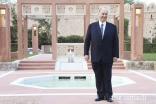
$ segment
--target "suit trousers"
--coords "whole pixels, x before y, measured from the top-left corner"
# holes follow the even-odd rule
[[[105,63],[101,61],[103,60],[98,61],[100,62],[92,62],[92,67],[95,74],[96,87],[97,91],[97,96],[100,97],[100,98],[105,96],[107,98],[111,98],[113,93],[112,88],[111,77],[112,79],[112,67],[113,63]]]

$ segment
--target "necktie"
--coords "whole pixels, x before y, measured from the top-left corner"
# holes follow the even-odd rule
[[[103,37],[103,24],[101,24],[101,29],[102,39]]]

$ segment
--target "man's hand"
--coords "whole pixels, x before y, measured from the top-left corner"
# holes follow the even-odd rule
[[[116,62],[118,58],[117,57],[113,57],[113,62]]]
[[[89,60],[89,56],[87,55],[84,56],[86,62],[87,61]]]

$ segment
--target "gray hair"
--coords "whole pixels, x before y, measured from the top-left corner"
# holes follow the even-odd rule
[[[98,14],[99,14],[102,9],[106,9],[107,11],[107,13],[109,13],[107,8],[106,7],[102,7],[101,9],[100,7]]]

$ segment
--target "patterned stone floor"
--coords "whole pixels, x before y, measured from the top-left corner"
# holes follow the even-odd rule
[[[10,83],[19,78],[24,77],[54,74],[65,74],[70,73],[70,74],[74,73],[81,74],[90,74],[94,72],[90,71],[62,71],[42,70],[37,71],[35,70],[31,70],[33,71],[27,70],[22,71],[6,72],[1,72],[0,76],[5,75],[2,77],[0,77],[0,86],[1,84],[0,91],[0,104],[109,104],[107,101],[103,100],[99,102],[95,102],[94,100],[96,97],[96,89],[62,89],[43,89],[27,87],[15,85],[11,85]],[[127,70],[113,70],[113,76],[125,76],[131,79],[137,83],[132,84],[115,87],[113,87],[114,95],[113,97],[114,101],[112,104],[156,104],[156,89],[155,91],[156,85],[156,80],[155,75],[156,77],[156,71],[145,71],[139,70],[135,71]],[[10,73],[8,74],[5,73]]]
[[[96,89],[94,88],[82,88],[84,89],[75,88],[67,89],[63,88],[57,89],[58,88],[50,89],[45,89],[30,87],[16,85],[10,84],[14,81],[20,78],[27,77],[44,75],[59,74],[64,74],[62,75],[71,74],[93,74],[93,70],[74,70],[76,71],[68,70],[57,71],[51,70],[21,70],[17,71],[0,71],[0,104],[110,104],[105,100],[100,101],[95,103],[94,99],[98,96],[96,96]],[[118,69],[120,70],[113,70],[113,76],[119,76],[126,77],[134,81],[136,83],[131,84],[114,87],[113,86],[114,97],[113,95],[114,102],[112,103],[111,104],[156,104],[156,71],[152,70],[122,70]]]

